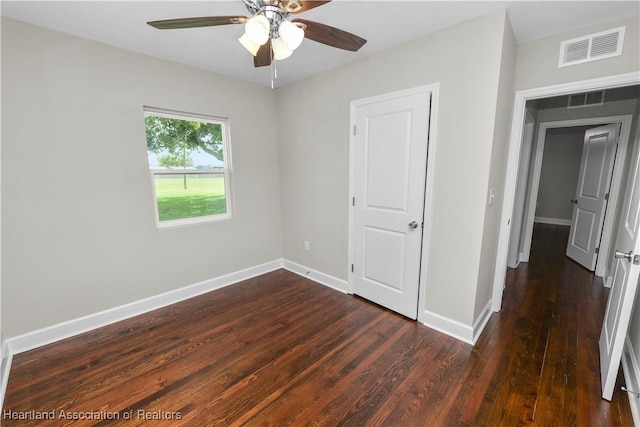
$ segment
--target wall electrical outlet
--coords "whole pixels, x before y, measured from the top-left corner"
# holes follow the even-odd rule
[[[310,246],[308,241],[304,241],[304,249],[305,251],[309,251],[310,250]]]

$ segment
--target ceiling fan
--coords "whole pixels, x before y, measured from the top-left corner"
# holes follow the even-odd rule
[[[240,15],[234,16],[221,16],[186,18],[152,21],[146,23],[158,29],[174,29],[216,26],[232,24],[245,24],[245,33],[239,39],[240,43],[254,56],[254,67],[269,66],[273,59],[280,60],[289,57],[305,38],[330,46],[355,52],[365,44],[366,40],[356,35],[324,24],[302,19],[287,20],[290,14],[298,14],[330,2],[330,0],[241,0],[246,6],[252,17]]]

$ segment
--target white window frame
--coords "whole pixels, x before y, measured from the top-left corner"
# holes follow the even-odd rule
[[[180,120],[199,121],[215,124],[221,126],[221,131],[223,151],[223,163],[225,165],[221,168],[199,169],[153,169],[149,168],[156,225],[159,229],[212,222],[228,219],[232,218],[232,208],[233,204],[231,178],[232,174],[229,123],[229,119],[224,117],[219,117],[195,113],[190,113],[153,107],[143,106],[144,117],[151,116],[161,117]],[[159,215],[157,198],[155,184],[155,177],[158,175],[224,175],[226,213],[170,220],[161,221]],[[146,137],[145,139],[145,147],[147,146]]]

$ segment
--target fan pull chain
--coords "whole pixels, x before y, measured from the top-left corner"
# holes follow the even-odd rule
[[[274,80],[277,79],[277,64],[276,66],[277,61],[275,60],[274,59],[271,63],[271,89],[274,89]]]

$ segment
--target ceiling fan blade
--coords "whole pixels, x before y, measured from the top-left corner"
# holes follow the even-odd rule
[[[240,24],[244,23],[249,19],[245,16],[215,16],[211,17],[206,17],[184,18],[164,20],[146,22],[147,24],[158,29],[171,29],[192,28],[224,25],[233,24]]]
[[[267,42],[260,47],[254,59],[254,66],[257,67],[268,66],[271,64],[273,57],[273,51],[270,38]]]
[[[330,2],[332,0],[307,0],[303,1],[301,0],[302,6],[298,7],[294,2],[290,2],[285,8],[287,8],[288,6],[290,13],[296,14],[304,12],[322,5]],[[289,8],[289,4],[292,6]]]
[[[360,37],[351,33],[323,24],[302,19],[295,19],[291,22],[298,22],[306,25],[306,29],[304,31],[304,36],[309,39],[314,41],[334,47],[355,52],[361,48],[367,41]]]

